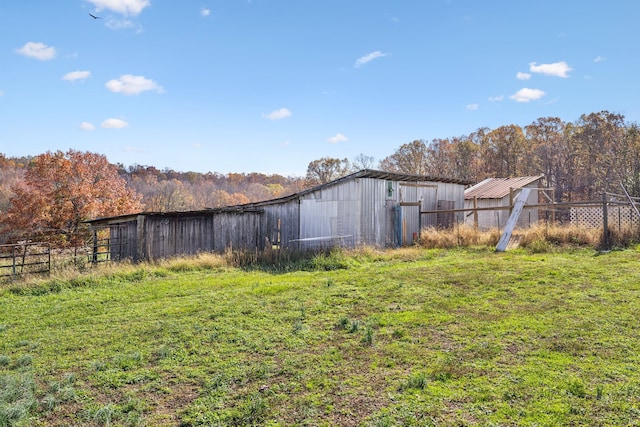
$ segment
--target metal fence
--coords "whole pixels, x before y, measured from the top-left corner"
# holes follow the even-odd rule
[[[7,245],[0,245],[0,277],[14,277],[27,274],[38,274],[49,273],[51,270],[51,247],[49,243],[41,242],[30,242],[28,243],[23,243]]]

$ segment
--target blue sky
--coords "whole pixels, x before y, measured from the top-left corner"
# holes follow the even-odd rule
[[[181,171],[256,172],[303,176],[310,161],[324,157],[353,159],[361,153],[380,161],[406,142],[467,135],[479,128],[516,124],[524,126],[543,116],[575,121],[583,114],[605,110],[625,115],[628,122],[640,121],[640,52],[637,22],[640,6],[637,0],[530,1],[510,0],[144,0],[4,0],[0,4],[0,152],[10,156],[34,155],[49,151],[74,149],[104,154],[113,163],[149,165]]]

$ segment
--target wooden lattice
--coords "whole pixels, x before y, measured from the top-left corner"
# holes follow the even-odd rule
[[[601,207],[572,207],[570,211],[571,224],[584,227],[590,227],[599,228],[603,227],[603,211]],[[630,206],[608,206],[608,227],[621,229],[639,225],[640,221],[634,209]]]

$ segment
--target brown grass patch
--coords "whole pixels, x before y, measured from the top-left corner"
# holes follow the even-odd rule
[[[513,232],[510,247],[518,247],[527,248],[536,252],[548,252],[555,248],[578,247],[608,248],[615,247],[627,247],[640,241],[640,229],[628,227],[617,230],[610,229],[608,245],[603,240],[603,233],[602,228],[593,228],[570,225],[541,224],[533,227],[523,228],[516,228]],[[496,246],[503,231],[496,228],[486,231],[478,230],[471,226],[461,225],[450,229],[424,228],[421,233],[419,245],[424,248],[442,248],[447,249],[459,247]]]

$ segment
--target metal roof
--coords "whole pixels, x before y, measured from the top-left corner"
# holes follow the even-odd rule
[[[108,223],[114,220],[126,221],[135,219],[138,215],[153,216],[176,217],[199,216],[205,215],[211,213],[233,213],[256,212],[260,211],[259,207],[283,203],[285,203],[316,191],[322,189],[347,181],[359,178],[372,178],[406,182],[434,182],[451,183],[463,185],[471,185],[471,181],[453,178],[405,174],[395,173],[368,169],[364,169],[329,182],[284,197],[239,205],[184,212],[143,212],[135,214],[129,214],[86,221],[84,222],[95,225],[102,223]]]
[[[482,199],[500,199],[510,194],[510,189],[520,189],[543,178],[543,174],[538,176],[528,176],[512,178],[488,178],[473,186],[465,190],[464,196],[466,200],[475,198]]]

